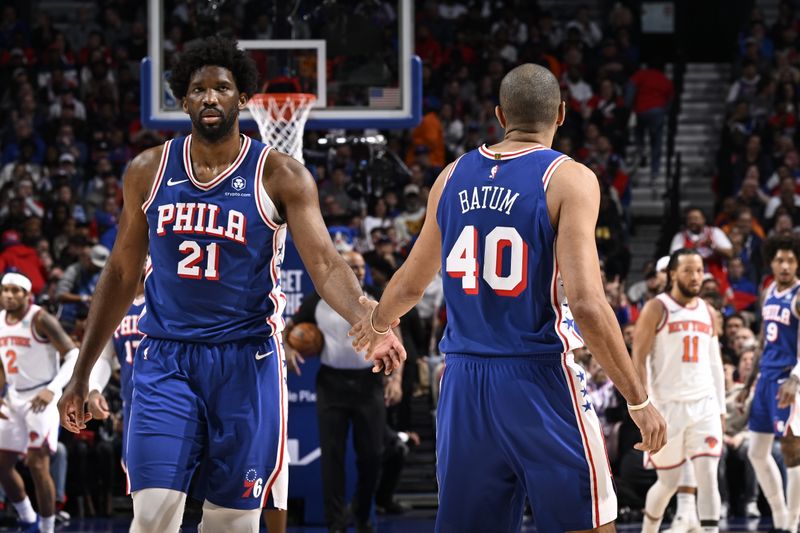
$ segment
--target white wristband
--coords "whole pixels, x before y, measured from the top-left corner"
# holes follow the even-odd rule
[[[380,331],[376,329],[374,325],[373,318],[374,312],[377,307],[373,308],[370,314],[370,326],[373,332],[379,335],[384,335],[388,333],[391,329],[391,325],[384,331]]]
[[[634,411],[641,410],[647,407],[650,403],[650,398],[648,397],[645,401],[637,405],[634,405],[628,404],[627,407],[629,411]]]

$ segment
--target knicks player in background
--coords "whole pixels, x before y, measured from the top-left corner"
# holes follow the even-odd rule
[[[216,36],[197,41],[185,50],[171,72],[170,87],[193,123],[191,135],[172,139],[135,157],[124,178],[124,207],[114,248],[97,286],[76,370],[60,405],[62,425],[75,433],[84,426],[91,368],[133,301],[148,251],[152,262],[145,279],[145,309],[137,325],[145,336],[134,355],[133,388],[126,455],[134,512],[131,532],[178,532],[190,480],[202,460],[205,475],[202,532],[256,532],[262,507],[269,505],[285,510],[288,480],[281,483],[280,473],[287,467],[285,367],[281,337],[285,299],[279,283],[287,227],[320,295],[352,324],[367,314],[357,299],[363,293],[353,272],[335,250],[321,217],[315,180],[298,161],[240,133],[238,116],[256,87],[257,70],[252,60],[230,40]],[[388,373],[406,354],[392,334],[378,352]]]
[[[771,268],[774,280],[764,292],[762,307],[762,352],[757,364],[758,372],[752,373],[739,397],[740,404],[744,403],[755,379],[757,379],[752,401],[748,426],[750,431],[748,455],[761,489],[771,508],[774,530],[797,531],[800,514],[800,434],[800,418],[795,413],[800,377],[800,361],[798,357],[798,329],[800,325],[800,304],[798,300],[800,285],[797,274],[800,245],[792,236],[774,236],[764,243],[764,256]],[[779,438],[787,475],[786,498],[779,468],[771,454],[775,437]]]
[[[0,416],[0,481],[7,496],[17,511],[21,525],[35,529],[37,518],[25,490],[23,481],[14,466],[23,454],[35,486],[39,515],[38,532],[53,533],[55,521],[55,487],[50,472],[50,456],[56,452],[59,426],[56,400],[72,374],[79,351],[55,318],[37,305],[31,304],[31,281],[20,273],[6,273],[2,279],[2,310],[0,314],[0,354],[3,371],[0,381],[0,389],[5,389]]]
[[[636,448],[656,453],[665,443],[665,421],[651,404],[630,359],[617,322],[605,298],[594,235],[600,196],[597,177],[582,165],[549,148],[566,112],[557,80],[545,67],[526,63],[510,71],[502,80],[496,115],[506,134],[499,144],[470,151],[444,169],[431,190],[425,224],[409,257],[388,285],[379,304],[362,299],[364,307],[378,306],[352,332],[356,349],[378,345],[394,321],[413,306],[441,267],[449,321],[440,347],[446,358],[437,413],[437,475],[440,490],[436,532],[519,531],[526,497],[530,500],[538,531],[549,533],[581,530],[614,531],[617,503],[598,419],[588,396],[585,371],[573,362],[572,351],[586,343],[629,404],[630,413],[643,435]]]
[[[704,272],[703,259],[697,250],[680,249],[672,252],[668,266],[668,288],[645,305],[635,327],[632,357],[642,382],[647,382],[649,370],[651,398],[665,417],[668,426],[667,445],[658,452],[650,455],[650,460],[657,470],[658,478],[647,494],[642,533],[658,532],[665,508],[681,483],[682,467],[689,459],[697,485],[697,505],[702,531],[710,533],[717,533],[721,502],[717,478],[718,464],[722,445],[725,410],[724,376],[718,337],[717,316],[699,294]],[[677,533],[680,524],[674,520],[672,531]]]

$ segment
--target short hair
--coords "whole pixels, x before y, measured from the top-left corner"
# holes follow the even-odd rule
[[[175,66],[170,73],[169,85],[175,97],[182,100],[186,95],[192,75],[205,66],[217,66],[229,70],[232,74],[239,92],[249,95],[253,95],[257,89],[258,73],[255,63],[245,52],[237,47],[236,41],[222,36],[212,36],[190,44],[180,56]]]
[[[683,256],[696,255],[702,259],[702,257],[696,249],[681,248],[674,251],[670,256],[666,270],[667,274],[667,283],[665,289],[668,293],[672,288],[672,279],[669,273],[677,269],[679,258]]]
[[[702,208],[701,208],[697,206],[690,206],[685,209],[684,213],[684,217],[688,217],[689,214],[695,211],[699,212],[704,218],[705,219],[706,218],[705,213]]]
[[[676,250],[671,254],[667,267],[667,272],[673,271],[677,269],[679,260],[682,256],[696,255],[702,259],[701,255],[697,249],[685,248],[681,248]]]
[[[516,67],[507,73],[501,81],[499,95],[499,102],[508,123],[516,125],[539,126],[543,125],[548,126],[555,123],[558,117],[558,111],[561,100],[561,91],[557,78],[546,68],[536,64],[526,63]]]
[[[800,245],[795,237],[791,235],[778,235],[768,238],[763,246],[763,255],[768,266],[775,257],[779,251],[783,250],[793,252],[796,258],[800,261]]]
[[[742,314],[738,312],[734,312],[724,318],[723,323],[723,329],[727,326],[730,321],[734,319],[737,319],[741,321],[744,327],[747,327],[747,322]]]

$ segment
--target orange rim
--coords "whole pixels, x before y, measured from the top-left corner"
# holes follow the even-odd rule
[[[250,100],[259,104],[265,104],[270,101],[274,101],[278,103],[282,103],[288,101],[295,101],[298,103],[314,103],[317,99],[316,95],[309,93],[259,93],[251,96]]]

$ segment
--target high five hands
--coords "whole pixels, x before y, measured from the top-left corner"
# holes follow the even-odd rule
[[[359,299],[359,304],[364,308],[365,312],[360,321],[353,325],[348,334],[354,338],[352,344],[356,352],[366,350],[365,360],[373,360],[373,372],[377,373],[383,371],[387,376],[394,370],[400,368],[406,359],[406,352],[402,344],[391,330],[399,324],[399,320],[395,320],[386,332],[376,331],[372,324],[372,313],[379,303],[362,295]]]

